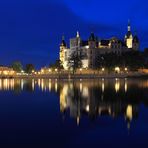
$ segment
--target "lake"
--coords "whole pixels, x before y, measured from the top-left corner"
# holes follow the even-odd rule
[[[107,147],[111,148],[140,147],[148,147],[148,79],[106,79],[84,80],[62,80],[40,79],[0,79],[0,148],[5,146],[10,147],[39,147],[43,148],[48,147],[72,148],[81,147]]]

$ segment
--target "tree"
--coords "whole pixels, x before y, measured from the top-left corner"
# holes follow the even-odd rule
[[[13,62],[11,66],[12,67],[14,71],[19,72],[21,72],[23,70],[23,66],[22,66],[21,62],[17,61],[15,62]]]
[[[82,54],[77,52],[73,52],[68,60],[68,66],[70,70],[72,67],[73,73],[75,73],[77,69],[82,67],[82,63],[83,55]]]
[[[63,66],[60,60],[56,60],[54,64],[50,64],[49,67],[53,69],[55,69],[55,68],[59,70],[63,69]]]
[[[119,53],[121,54],[115,53],[108,53],[101,55],[100,56],[98,59],[98,67],[105,67],[109,69],[109,70],[113,70],[116,66],[122,67],[124,67],[122,68],[127,67],[132,70],[136,70],[142,67],[144,67],[145,60],[142,52],[138,51],[128,51],[130,52]]]
[[[30,72],[31,74],[33,70],[34,72],[35,68],[33,64],[26,64],[25,68],[25,72],[30,74]]]

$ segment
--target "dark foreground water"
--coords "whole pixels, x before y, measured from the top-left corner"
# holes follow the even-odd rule
[[[48,147],[53,148],[57,147],[62,148],[93,147],[91,148],[98,147],[118,148],[127,147],[148,147],[148,80],[136,79],[116,79],[108,80],[104,79],[96,80],[80,80],[62,81],[46,79],[28,80],[0,79],[0,147],[35,147],[39,147],[43,148]]]

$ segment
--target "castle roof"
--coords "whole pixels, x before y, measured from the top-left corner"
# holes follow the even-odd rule
[[[96,39],[96,38],[93,32],[92,32],[89,38],[89,41],[95,41]]]
[[[136,34],[133,38],[133,42],[136,43],[140,42],[139,41],[139,39],[137,35]]]
[[[108,46],[110,42],[110,40],[100,40],[100,45],[103,46]]]
[[[132,34],[131,30],[130,32],[129,30],[126,35],[126,38],[130,38],[130,37]]]
[[[65,36],[62,36],[62,40],[61,45],[62,46],[66,47],[66,43],[64,37]]]

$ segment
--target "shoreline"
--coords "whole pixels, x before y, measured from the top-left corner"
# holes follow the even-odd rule
[[[66,80],[73,79],[113,79],[117,78],[121,79],[126,78],[148,78],[148,74],[142,73],[131,73],[127,74],[101,74],[103,75],[97,74],[56,74],[40,75],[23,75],[7,76],[0,76],[0,79],[68,79]]]

